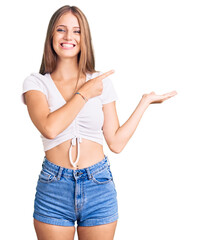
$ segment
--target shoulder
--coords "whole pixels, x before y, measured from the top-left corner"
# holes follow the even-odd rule
[[[25,84],[25,86],[30,85],[37,85],[41,87],[47,87],[49,79],[48,75],[50,74],[46,73],[47,74],[43,75],[39,73],[35,72],[33,73],[32,73],[24,79],[23,83],[23,87]]]
[[[48,99],[49,85],[49,78],[48,80],[47,75],[43,75],[39,73],[32,73],[24,79],[22,86],[22,99],[24,103],[24,93],[30,90],[38,90],[44,93]]]
[[[28,76],[27,75],[26,79],[34,79],[36,81],[40,81],[41,82],[46,81],[47,77],[48,79],[49,73],[44,74],[44,75],[37,72],[34,72],[32,73]]]

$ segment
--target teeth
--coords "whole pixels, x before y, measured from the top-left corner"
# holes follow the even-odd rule
[[[72,44],[62,44],[63,47],[74,47],[74,45]]]

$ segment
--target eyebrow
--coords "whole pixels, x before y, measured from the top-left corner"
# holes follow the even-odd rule
[[[64,27],[68,27],[65,25],[59,25],[55,28],[61,27],[60,26]],[[75,28],[81,28],[77,26],[74,26],[76,27],[72,27]]]

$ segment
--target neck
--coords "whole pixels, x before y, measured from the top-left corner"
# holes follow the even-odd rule
[[[75,59],[66,59],[62,60],[58,59],[57,62],[56,68],[55,69],[51,74],[53,77],[59,81],[69,82],[75,80],[73,79],[77,79],[78,73],[78,65],[76,57]]]

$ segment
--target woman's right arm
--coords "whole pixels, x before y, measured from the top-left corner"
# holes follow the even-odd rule
[[[30,117],[33,123],[42,135],[47,138],[51,139],[55,138],[55,137],[69,126],[86,103],[84,99],[79,94],[75,94],[67,103],[55,111],[50,113],[48,103],[46,98],[44,94],[37,90],[30,90],[24,93],[25,99]],[[112,70],[97,77],[86,82],[78,91],[84,96],[88,99],[102,94],[103,86],[102,79],[115,72]]]
[[[28,112],[33,123],[44,137],[51,139],[52,139],[70,125],[72,121],[73,121],[84,105],[85,101],[80,95],[76,94],[64,105],[58,109],[53,112],[50,113],[46,97],[45,96],[42,92],[35,90],[30,90],[25,93],[25,98],[28,110]]]

